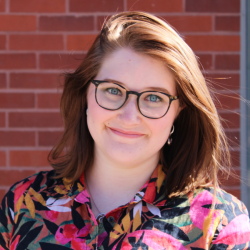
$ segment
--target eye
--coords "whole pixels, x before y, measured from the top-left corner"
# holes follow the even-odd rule
[[[110,94],[115,95],[121,95],[121,91],[117,88],[107,88],[107,90]]]
[[[151,94],[147,96],[146,99],[147,101],[154,102],[161,102],[162,101],[162,97],[161,99],[160,97],[156,95]]]

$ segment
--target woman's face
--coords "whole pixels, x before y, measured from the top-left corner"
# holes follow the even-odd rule
[[[139,111],[137,106],[136,95],[130,95],[125,105],[118,110],[112,111],[106,110],[99,106],[95,99],[95,86],[91,83],[88,90],[87,97],[88,112],[87,117],[87,122],[90,133],[95,143],[95,155],[100,155],[107,158],[112,161],[122,165],[137,164],[153,158],[157,161],[159,158],[159,152],[168,138],[174,121],[181,109],[179,105],[179,100],[173,101],[166,115],[158,119],[150,119],[143,116]],[[106,57],[95,80],[111,80],[124,86],[127,90],[139,92],[150,90],[153,88],[163,88],[165,93],[172,95],[176,95],[176,88],[174,79],[171,73],[164,64],[157,60],[148,56],[134,52],[133,50],[126,48],[121,48]],[[178,131],[173,132],[178,134]]]

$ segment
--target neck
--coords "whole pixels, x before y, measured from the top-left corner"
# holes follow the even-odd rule
[[[96,206],[96,212],[93,211],[95,215],[100,212],[105,214],[114,209],[129,202],[140,188],[145,184],[152,174],[154,170],[158,163],[159,159],[158,155],[140,163],[121,164],[115,163],[104,157],[100,154],[101,155],[96,154],[94,159],[95,159],[93,164],[91,168],[87,170],[85,174],[87,181],[89,190],[94,201],[94,205]]]

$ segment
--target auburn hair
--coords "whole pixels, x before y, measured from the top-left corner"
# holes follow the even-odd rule
[[[84,170],[92,165],[94,154],[94,142],[89,132],[86,120],[87,92],[90,82],[97,74],[105,58],[111,53],[120,48],[129,48],[136,52],[152,57],[164,63],[171,71],[175,79],[178,98],[183,108],[174,122],[175,130],[172,136],[173,141],[171,145],[165,144],[162,148],[160,154],[160,160],[166,173],[165,188],[167,196],[172,197],[190,192],[198,187],[211,185],[218,188],[218,170],[227,171],[230,164],[230,155],[226,138],[219,117],[206,81],[199,67],[199,63],[192,50],[172,27],[164,21],[157,17],[148,13],[133,11],[128,11],[111,16],[103,26],[85,57],[77,69],[72,73],[66,73],[63,92],[60,106],[64,124],[64,132],[58,144],[54,146],[48,156],[48,160],[56,171],[56,178],[65,178],[73,183],[80,177]]]

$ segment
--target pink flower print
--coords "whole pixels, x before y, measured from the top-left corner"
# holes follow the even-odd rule
[[[206,191],[203,191],[203,192],[197,195],[193,201],[190,208],[190,216],[192,221],[194,225],[203,230],[203,237],[206,238],[207,244],[210,244],[211,242],[216,229],[217,228],[224,213],[225,212],[221,210],[213,211],[211,209],[202,207],[205,205],[212,205],[213,200],[213,196],[210,192]]]
[[[98,236],[98,246],[99,248],[102,244],[104,240],[108,235],[106,231],[104,232]]]
[[[75,198],[76,201],[83,204],[87,202],[89,202],[89,195],[86,189],[83,190],[83,191],[78,194]]]
[[[51,210],[47,211],[45,211],[45,214],[48,219],[53,222],[55,222],[59,214],[59,212]]]
[[[91,250],[91,248],[90,247],[86,245],[85,240],[78,238],[74,239],[71,241],[71,248],[75,250],[80,250],[85,249],[83,250],[87,249],[85,250]]]
[[[74,225],[72,224],[66,224],[63,229],[63,233],[66,238],[70,238],[71,239],[75,237],[76,236],[79,229]]]
[[[72,224],[67,224],[63,226],[65,227],[59,227],[57,231],[55,236],[56,240],[60,242],[60,243],[64,245],[71,241],[75,236],[78,230],[78,228]],[[62,230],[62,234],[61,232]]]
[[[227,226],[223,228],[216,239],[213,243],[213,244],[217,244],[236,245],[243,244],[248,242],[250,238],[250,229],[249,218],[246,214],[241,214],[233,219]]]
[[[149,248],[154,249],[158,249],[179,250],[186,250],[186,249],[180,242],[170,235],[160,231],[156,230],[138,230],[127,235],[123,241],[121,249],[132,249],[133,245],[132,247],[128,242],[128,238],[130,237],[134,237],[137,239],[136,242],[140,239],[143,233],[144,233],[142,240],[142,244],[143,243],[150,247]]]
[[[191,205],[190,210],[190,216],[193,223],[196,226],[200,229],[203,229],[203,224],[206,218],[209,214],[210,213],[210,209],[202,207],[202,206],[210,204],[212,204],[213,198],[212,194],[210,192],[206,191],[204,191],[196,196]]]
[[[89,224],[87,225],[80,230],[77,234],[77,237],[84,237],[88,235],[91,228],[91,224]]]
[[[87,236],[91,227],[91,225],[89,224],[84,227],[80,230],[74,225],[72,224],[67,224],[63,226],[65,227],[59,227],[56,233],[55,237],[57,241],[64,245],[73,240],[76,240],[73,242],[77,242],[78,237],[81,237],[80,240],[83,242],[86,240],[81,239],[83,237]],[[78,244],[76,243],[75,243],[76,245]],[[62,234],[61,232],[62,230]]]

